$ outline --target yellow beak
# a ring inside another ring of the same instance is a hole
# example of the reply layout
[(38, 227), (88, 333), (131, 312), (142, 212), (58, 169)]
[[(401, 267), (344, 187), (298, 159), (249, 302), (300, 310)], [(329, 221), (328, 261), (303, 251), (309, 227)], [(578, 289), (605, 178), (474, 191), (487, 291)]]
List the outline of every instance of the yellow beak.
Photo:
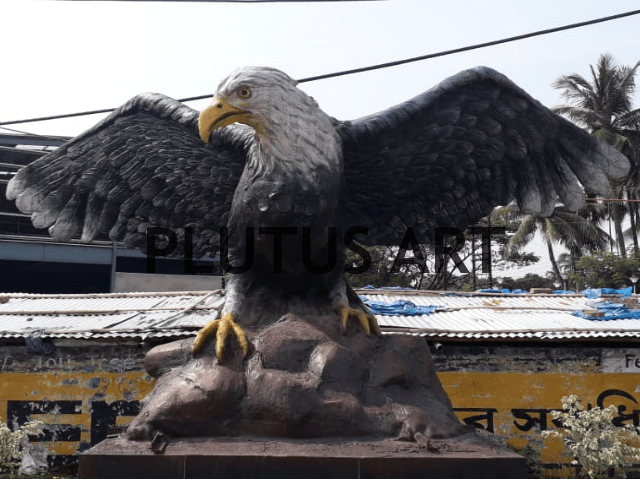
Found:
[(250, 112), (234, 107), (224, 100), (216, 97), (211, 105), (200, 113), (198, 122), (199, 132), (201, 138), (206, 144), (209, 140), (210, 135), (213, 130), (238, 122), (245, 123), (251, 116)]

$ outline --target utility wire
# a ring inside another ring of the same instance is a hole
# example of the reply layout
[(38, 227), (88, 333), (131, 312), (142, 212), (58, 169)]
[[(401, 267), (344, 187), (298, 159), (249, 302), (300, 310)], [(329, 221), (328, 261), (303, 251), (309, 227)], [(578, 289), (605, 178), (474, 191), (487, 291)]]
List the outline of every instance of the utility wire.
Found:
[[(300, 79), (297, 83), (302, 83), (314, 81), (380, 69), (454, 54), (516, 41), (534, 37), (606, 22), (640, 14), (640, 10), (635, 10), (615, 15), (543, 30), (492, 41), (426, 55), (364, 67)], [(19, 120), (0, 122), (0, 126), (5, 125), (43, 121), (106, 113), (112, 112), (115, 108), (105, 109), (58, 115)], [(178, 99), (181, 102), (186, 102), (210, 98), (211, 94)]]
[(310, 77), (299, 80), (299, 83), (313, 81), (351, 74), (363, 72), (400, 65), (407, 63), (425, 60), (487, 47), (511, 42), (524, 39), (582, 27), (605, 22), (639, 14), (640, 10), (636, 10), (628, 12), (578, 23), (538, 31), (493, 41), (473, 45), (422, 56), (414, 57), (407, 59), (390, 62), (368, 67), (364, 67), (340, 72)]
[(70, 139), (69, 137), (35, 134), (22, 130), (14, 129), (2, 126), (0, 126), (0, 129), (11, 132), (16, 133), (23, 135), (28, 135), (36, 137), (48, 139), (53, 140), (60, 140), (67, 141)]
[(640, 199), (628, 199), (606, 198), (585, 198), (585, 201), (592, 202), (614, 203), (639, 203)]

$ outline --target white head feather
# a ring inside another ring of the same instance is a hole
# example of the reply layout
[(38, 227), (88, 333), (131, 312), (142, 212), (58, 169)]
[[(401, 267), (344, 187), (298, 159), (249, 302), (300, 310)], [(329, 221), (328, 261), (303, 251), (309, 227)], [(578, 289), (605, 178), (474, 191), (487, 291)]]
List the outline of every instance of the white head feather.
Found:
[[(284, 73), (276, 69), (265, 67), (244, 67), (236, 70), (220, 83), (216, 96), (224, 99), (233, 106), (250, 112), (253, 118), (250, 125), (256, 130), (257, 143), (250, 159), (261, 172), (281, 168), (306, 174), (319, 167), (334, 172), (340, 172), (342, 164), (341, 140), (334, 127), (331, 118), (320, 109), (316, 101), (297, 87), (297, 82)], [(248, 87), (251, 93), (249, 98), (240, 98), (237, 93), (241, 87)]]

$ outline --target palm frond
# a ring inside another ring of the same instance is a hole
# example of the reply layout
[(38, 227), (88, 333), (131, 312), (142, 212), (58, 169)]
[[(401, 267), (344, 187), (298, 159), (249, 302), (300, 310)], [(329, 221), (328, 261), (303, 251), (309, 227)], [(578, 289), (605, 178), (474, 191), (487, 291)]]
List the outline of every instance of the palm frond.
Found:
[(518, 249), (522, 248), (532, 241), (541, 224), (541, 217), (537, 217), (532, 215), (527, 215), (522, 221), (518, 229), (512, 237), (509, 242), (510, 247)]

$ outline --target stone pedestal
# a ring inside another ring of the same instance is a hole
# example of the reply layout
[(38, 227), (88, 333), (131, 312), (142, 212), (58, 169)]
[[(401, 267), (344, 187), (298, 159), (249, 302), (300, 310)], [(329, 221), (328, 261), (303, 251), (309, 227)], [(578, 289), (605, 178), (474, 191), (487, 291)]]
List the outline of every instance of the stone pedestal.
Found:
[(525, 459), (510, 450), (481, 443), (464, 443), (448, 440), (430, 440), (428, 448), (415, 442), (384, 440), (355, 441), (350, 439), (276, 440), (268, 438), (183, 438), (169, 441), (162, 453), (153, 453), (149, 441), (134, 441), (121, 437), (107, 439), (80, 456), (80, 478), (526, 478)]
[(145, 398), (140, 412), (122, 436), (111, 438), (81, 455), (81, 476), (89, 478), (207, 478), (354, 478), (358, 477), (407, 478), (511, 478), (525, 475), (525, 459), (476, 435), (471, 427), (460, 423), (437, 376), (426, 341), (416, 336), (367, 336), (353, 323), (342, 334), (339, 316), (284, 316), (277, 322), (266, 327), (246, 330), (252, 348), (246, 358), (232, 340), (225, 362), (219, 362), (213, 350), (216, 342), (209, 342), (201, 353), (192, 355), (192, 338), (156, 347), (147, 354), (144, 366), (157, 380), (154, 390)]

